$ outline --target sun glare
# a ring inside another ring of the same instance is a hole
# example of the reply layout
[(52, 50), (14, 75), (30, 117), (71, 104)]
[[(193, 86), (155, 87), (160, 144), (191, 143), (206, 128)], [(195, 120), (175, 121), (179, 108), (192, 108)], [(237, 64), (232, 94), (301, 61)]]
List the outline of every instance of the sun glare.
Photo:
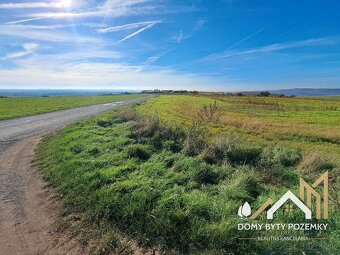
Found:
[(61, 5), (65, 7), (66, 8), (70, 8), (72, 6), (73, 2), (72, 0), (61, 0)]

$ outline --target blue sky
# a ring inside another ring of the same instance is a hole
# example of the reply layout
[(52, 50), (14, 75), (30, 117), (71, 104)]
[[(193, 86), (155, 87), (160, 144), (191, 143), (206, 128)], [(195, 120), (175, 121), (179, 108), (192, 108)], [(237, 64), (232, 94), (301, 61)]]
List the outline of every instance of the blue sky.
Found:
[(340, 88), (340, 2), (335, 0), (287, 0), (283, 1), (245, 0), (111, 0), (103, 1), (49, 0), (23, 1), (5, 0), (0, 2), (0, 88), (10, 88), (131, 89), (188, 89), (222, 91), (257, 90), (304, 87), (317, 88)]

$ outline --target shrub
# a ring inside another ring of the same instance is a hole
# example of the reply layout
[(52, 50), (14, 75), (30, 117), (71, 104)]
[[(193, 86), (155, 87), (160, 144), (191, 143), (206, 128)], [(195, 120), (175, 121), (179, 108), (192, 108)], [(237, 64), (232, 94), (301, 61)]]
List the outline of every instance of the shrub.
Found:
[(238, 147), (233, 150), (228, 150), (227, 155), (228, 161), (232, 163), (233, 164), (248, 164), (255, 165), (258, 161), (260, 157), (262, 151), (260, 148), (252, 147), (240, 147), (242, 146)]
[(261, 180), (259, 178), (258, 174), (251, 168), (247, 166), (240, 166), (236, 171), (229, 180), (220, 185), (220, 191), (230, 198), (240, 200), (245, 200), (250, 202), (257, 198), (260, 193), (263, 192), (264, 188), (261, 184)]
[(254, 147), (245, 147), (237, 137), (229, 136), (224, 140), (226, 151), (226, 157), (227, 161), (234, 165), (237, 164), (255, 164), (259, 159), (262, 151), (260, 148)]
[(257, 163), (257, 167), (262, 170), (267, 170), (268, 168), (272, 168), (282, 164), (279, 164), (274, 158), (274, 154), (272, 149), (266, 148), (262, 151), (262, 152), (260, 156), (259, 160)]
[(73, 146), (70, 148), (70, 149), (73, 154), (78, 154), (82, 152), (84, 148), (83, 147), (81, 144), (77, 144)]
[(169, 149), (175, 152), (176, 152), (180, 151), (185, 137), (185, 132), (178, 127), (172, 127), (170, 124), (166, 123), (161, 123), (161, 124), (158, 129), (154, 133), (153, 137), (149, 140), (155, 148), (160, 149), (164, 148), (165, 149)]
[(118, 117), (115, 118), (114, 122), (117, 123), (122, 123), (130, 121), (135, 120), (137, 119), (137, 115), (135, 111), (131, 108), (127, 108), (118, 112)]
[(303, 156), (302, 162), (299, 165), (299, 170), (300, 170), (305, 173), (314, 173), (321, 172), (325, 170), (332, 170), (335, 166), (327, 161), (326, 159), (322, 157), (316, 152), (311, 152), (313, 153)]
[(227, 161), (234, 165), (243, 164), (250, 164), (255, 165), (260, 158), (261, 152), (262, 154), (262, 149), (255, 147), (250, 147), (242, 146), (240, 142), (237, 137), (230, 136), (224, 139), (220, 138), (206, 148), (203, 152), (201, 156), (204, 161), (210, 164), (220, 164), (224, 162), (222, 161)]
[(168, 150), (176, 153), (181, 151), (182, 147), (181, 148), (181, 144), (179, 144), (179, 143), (172, 140), (168, 140), (163, 143), (163, 148), (166, 150)]
[(302, 156), (301, 155), (297, 150), (280, 147), (275, 147), (273, 151), (274, 155), (274, 159), (278, 162), (282, 164), (283, 166), (288, 167), (297, 165), (301, 160)]
[(112, 121), (106, 119), (102, 119), (97, 121), (97, 125), (101, 127), (108, 127), (112, 125), (113, 124)]
[(186, 138), (183, 145), (183, 153), (184, 153), (189, 156), (195, 156), (199, 154), (203, 149), (205, 145), (205, 143), (202, 134), (197, 128), (193, 127), (191, 127), (187, 133)]
[(95, 147), (89, 150), (89, 154), (92, 156), (96, 156), (99, 155), (100, 151), (98, 147)]
[(173, 170), (177, 172), (182, 172), (189, 176), (191, 180), (199, 184), (216, 184), (220, 178), (219, 169), (213, 166), (209, 165), (208, 165), (202, 160), (196, 157), (186, 157), (182, 155), (182, 157), (177, 158), (177, 159), (173, 164)]
[(199, 120), (204, 121), (216, 123), (219, 122), (220, 119), (223, 113), (222, 109), (217, 105), (216, 100), (213, 104), (205, 105), (202, 106), (197, 112), (197, 116)]
[(214, 168), (214, 167), (204, 164), (202, 164), (197, 167), (193, 168), (193, 179), (197, 182), (201, 184), (217, 184), (219, 179), (219, 175), (217, 169)]
[(209, 145), (203, 152), (201, 156), (202, 159), (206, 162), (210, 164), (218, 164), (222, 163), (225, 158), (229, 147), (228, 143), (226, 143), (226, 141), (220, 138), (217, 138), (215, 142)]
[(153, 117), (146, 118), (139, 120), (134, 124), (133, 128), (135, 132), (137, 139), (149, 138), (153, 136), (160, 128), (160, 121), (158, 117), (159, 116), (151, 116)]
[(149, 146), (140, 144), (134, 144), (127, 147), (127, 153), (128, 157), (132, 157), (137, 158), (142, 160), (146, 160), (150, 158), (152, 153), (152, 152)]

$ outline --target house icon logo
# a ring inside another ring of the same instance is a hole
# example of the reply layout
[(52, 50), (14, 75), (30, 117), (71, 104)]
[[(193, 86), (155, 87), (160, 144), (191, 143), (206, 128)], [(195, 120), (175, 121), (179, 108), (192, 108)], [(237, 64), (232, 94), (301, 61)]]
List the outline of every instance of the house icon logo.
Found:
[[(328, 171), (321, 175), (311, 186), (300, 177), (299, 197), (294, 194), (290, 189), (281, 197), (275, 202), (271, 197), (263, 204), (252, 214), (250, 205), (246, 201), (239, 209), (237, 214), (241, 217), (246, 217), (250, 216), (250, 219), (255, 219), (266, 210), (266, 218), (270, 220), (274, 218), (275, 212), (280, 208), (285, 205), (285, 211), (288, 212), (292, 211), (294, 205), (305, 214), (305, 219), (311, 219), (314, 214), (316, 219), (328, 219)], [(320, 195), (316, 190), (316, 188), (321, 186), (323, 191)], [(313, 197), (316, 203), (312, 203), (312, 199)], [(323, 207), (323, 210), (320, 209)]]

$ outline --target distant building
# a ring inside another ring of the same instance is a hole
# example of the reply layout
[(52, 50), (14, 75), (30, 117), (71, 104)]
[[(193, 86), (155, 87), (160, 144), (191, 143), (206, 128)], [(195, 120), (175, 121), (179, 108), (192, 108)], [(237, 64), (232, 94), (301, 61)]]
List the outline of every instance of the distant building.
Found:
[(167, 94), (175, 92), (172, 90), (163, 90), (155, 89), (153, 90), (144, 90), (140, 93), (147, 94)]
[(146, 94), (189, 94), (187, 93), (195, 94), (199, 94), (200, 92), (193, 90), (195, 91), (181, 90), (163, 90), (156, 89), (152, 90), (145, 90), (141, 91), (141, 93)]

